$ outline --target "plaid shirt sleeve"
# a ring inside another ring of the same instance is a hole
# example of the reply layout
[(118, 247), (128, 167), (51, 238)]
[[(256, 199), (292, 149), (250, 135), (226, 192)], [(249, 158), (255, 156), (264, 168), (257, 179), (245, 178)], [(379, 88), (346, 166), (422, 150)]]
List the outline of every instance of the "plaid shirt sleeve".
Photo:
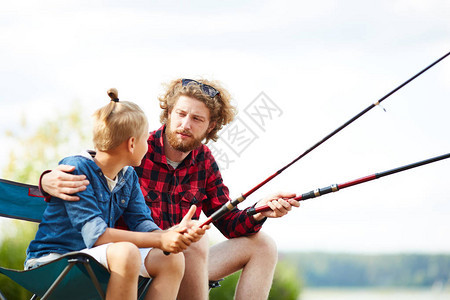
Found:
[[(203, 210), (206, 215), (209, 216), (230, 200), (228, 188), (224, 184), (220, 171), (216, 162), (211, 153), (208, 150), (206, 157), (206, 164), (209, 171), (207, 178), (207, 184), (206, 191), (208, 199), (203, 202)], [(252, 235), (258, 232), (261, 228), (266, 219), (265, 217), (262, 221), (257, 221), (251, 216), (247, 216), (246, 211), (235, 208), (220, 219), (213, 223), (225, 237), (230, 238)]]

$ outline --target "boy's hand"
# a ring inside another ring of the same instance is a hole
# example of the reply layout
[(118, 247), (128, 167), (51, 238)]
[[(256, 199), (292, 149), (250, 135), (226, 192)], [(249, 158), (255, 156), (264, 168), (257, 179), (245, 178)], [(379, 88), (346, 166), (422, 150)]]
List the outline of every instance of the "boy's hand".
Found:
[(162, 234), (161, 243), (161, 249), (166, 252), (177, 253), (185, 250), (189, 247), (191, 243), (197, 242), (205, 234), (206, 230), (210, 228), (210, 225), (205, 225), (200, 228), (200, 221), (192, 220), (193, 214), (194, 216), (196, 210), (196, 206), (192, 205), (187, 214), (183, 218), (181, 222), (177, 225), (169, 229)]
[(196, 209), (196, 206), (194, 205), (192, 205), (189, 210), (183, 218), (181, 222), (180, 222), (178, 226), (185, 228), (189, 228), (189, 226), (192, 226), (192, 218), (195, 213)]
[(177, 231), (180, 230), (180, 226), (176, 228), (170, 229), (162, 233), (161, 238), (161, 249), (166, 252), (176, 253), (181, 252), (186, 249), (191, 243), (191, 241), (181, 233)]
[(202, 222), (198, 221), (192, 220), (190, 226), (184, 234), (184, 235), (190, 239), (192, 243), (196, 242), (201, 239), (206, 232), (206, 230), (210, 229), (210, 225), (205, 225), (201, 227), (200, 226)]
[(200, 226), (200, 222), (196, 220), (192, 220), (192, 216), (193, 216), (196, 210), (196, 206), (192, 205), (189, 210), (188, 212), (183, 218), (179, 225), (182, 228), (186, 228), (183, 232), (184, 236), (188, 238), (191, 242), (196, 242), (201, 239), (201, 237), (205, 234), (206, 230), (210, 228), (210, 225), (205, 225), (201, 227)]

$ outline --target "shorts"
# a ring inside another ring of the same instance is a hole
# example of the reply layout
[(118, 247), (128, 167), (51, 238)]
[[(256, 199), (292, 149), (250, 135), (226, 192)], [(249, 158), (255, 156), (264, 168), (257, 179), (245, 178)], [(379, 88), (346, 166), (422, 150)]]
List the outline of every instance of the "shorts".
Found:
[[(106, 252), (108, 247), (111, 243), (105, 244), (96, 247), (84, 249), (78, 252), (85, 253), (93, 257), (98, 262), (102, 265), (109, 271), (110, 271), (107, 260)], [(56, 253), (50, 253), (50, 254), (37, 258), (28, 259), (25, 263), (25, 269), (27, 270), (35, 268), (52, 261), (57, 259), (62, 256), (62, 254)], [(151, 250), (153, 248), (139, 248), (141, 256), (141, 263), (140, 276), (149, 278), (150, 276), (147, 271), (145, 265), (145, 259)]]

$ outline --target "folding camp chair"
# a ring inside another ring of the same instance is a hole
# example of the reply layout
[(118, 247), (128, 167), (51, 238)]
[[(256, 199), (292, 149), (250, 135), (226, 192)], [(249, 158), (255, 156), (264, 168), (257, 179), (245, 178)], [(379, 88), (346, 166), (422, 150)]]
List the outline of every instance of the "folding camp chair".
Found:
[[(34, 293), (33, 299), (39, 297), (42, 299), (104, 299), (107, 285), (110, 276), (108, 271), (94, 259), (85, 253), (73, 252), (64, 255), (54, 261), (31, 270), (13, 270), (0, 267), (0, 272), (13, 280), (26, 289)], [(37, 186), (29, 185), (0, 179), (0, 216), (36, 222), (40, 222), (43, 213), (46, 207), (46, 203)], [(143, 298), (151, 282), (151, 279), (139, 277), (139, 299)], [(0, 290), (0, 299), (4, 298), (3, 297)]]

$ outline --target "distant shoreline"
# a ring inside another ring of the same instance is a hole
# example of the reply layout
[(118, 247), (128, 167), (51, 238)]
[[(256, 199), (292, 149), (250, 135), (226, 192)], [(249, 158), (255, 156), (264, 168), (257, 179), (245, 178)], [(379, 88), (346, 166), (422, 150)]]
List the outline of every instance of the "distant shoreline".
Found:
[(448, 287), (450, 283), (450, 254), (386, 254), (374, 255), (313, 252), (309, 253), (299, 252), (291, 252), (287, 253), (280, 253), (279, 260), (287, 262), (296, 269), (299, 276), (303, 281), (303, 286), (311, 288), (382, 288), (391, 289), (429, 288)]
[(450, 295), (450, 288), (448, 285), (446, 288), (437, 290), (432, 288), (312, 288), (304, 287), (304, 288), (298, 300), (362, 300), (360, 299), (369, 300), (412, 300), (410, 299), (419, 300), (440, 300), (449, 299)]

